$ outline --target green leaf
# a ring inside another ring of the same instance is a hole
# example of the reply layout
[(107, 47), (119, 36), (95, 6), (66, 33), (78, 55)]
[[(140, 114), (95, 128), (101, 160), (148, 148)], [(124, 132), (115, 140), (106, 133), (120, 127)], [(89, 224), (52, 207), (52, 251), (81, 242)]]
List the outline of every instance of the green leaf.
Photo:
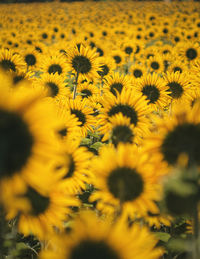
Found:
[(92, 140), (88, 138), (83, 138), (81, 142), (81, 144), (88, 145), (90, 145), (92, 142)]
[(169, 233), (161, 232), (156, 232), (154, 233), (158, 239), (166, 243), (166, 241), (167, 243), (170, 238), (171, 237)]
[(94, 144), (89, 147), (96, 149), (97, 151), (103, 144), (100, 142), (95, 142)]
[(18, 250), (29, 249), (29, 245), (28, 247), (24, 242), (20, 242), (16, 244), (16, 249)]

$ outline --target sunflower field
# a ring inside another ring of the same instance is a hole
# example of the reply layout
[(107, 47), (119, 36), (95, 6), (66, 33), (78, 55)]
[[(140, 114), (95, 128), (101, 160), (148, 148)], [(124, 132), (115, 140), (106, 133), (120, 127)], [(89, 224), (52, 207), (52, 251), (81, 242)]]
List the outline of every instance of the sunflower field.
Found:
[(79, 2), (67, 3), (55, 1), (48, 3), (10, 4), (0, 4), (0, 259), (200, 259), (200, 82), (200, 3), (191, 1), (185, 2), (145, 2), (121, 1)]

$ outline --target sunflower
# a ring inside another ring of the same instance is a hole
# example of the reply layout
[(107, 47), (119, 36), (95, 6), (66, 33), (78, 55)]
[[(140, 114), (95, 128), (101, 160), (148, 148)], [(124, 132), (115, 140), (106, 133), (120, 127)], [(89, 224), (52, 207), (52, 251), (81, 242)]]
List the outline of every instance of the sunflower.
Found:
[(139, 63), (135, 63), (135, 64), (131, 66), (130, 71), (131, 75), (133, 75), (135, 79), (141, 78), (145, 72), (145, 68), (143, 64)]
[(41, 78), (37, 78), (34, 82), (33, 86), (37, 88), (38, 87), (39, 87), (44, 91), (46, 96), (49, 97), (56, 99), (59, 98), (70, 96), (70, 90), (67, 88), (62, 76), (60, 76), (57, 72), (55, 73), (50, 73), (52, 74), (47, 73), (43, 73), (41, 76)]
[(92, 50), (88, 47), (84, 47), (85, 46), (81, 45), (79, 50), (76, 46), (67, 53), (67, 57), (68, 69), (69, 70), (76, 74), (80, 79), (81, 80), (86, 79), (90, 81), (94, 80), (94, 79), (99, 77), (99, 75), (96, 71), (101, 71), (101, 66), (99, 57), (95, 50), (96, 49)]
[[(153, 234), (150, 233), (146, 227), (141, 227), (134, 223), (130, 229), (124, 224), (123, 220), (118, 221), (115, 225), (112, 225), (108, 219), (103, 221), (97, 217), (93, 212), (83, 212), (80, 216), (76, 218), (73, 225), (73, 229), (69, 235), (62, 235), (53, 239), (53, 246), (51, 246), (47, 249), (42, 251), (39, 256), (39, 259), (68, 259), (72, 258), (81, 259), (103, 258), (108, 259), (139, 259), (143, 258), (150, 259), (157, 259), (162, 255), (162, 251), (160, 248), (156, 248), (157, 241)], [(145, 250), (144, 247), (144, 242), (145, 244)]]
[(151, 165), (147, 163), (147, 159), (146, 154), (140, 153), (139, 154), (136, 146), (120, 144), (115, 150), (113, 147), (106, 146), (100, 149), (99, 157), (92, 159), (91, 168), (95, 176), (93, 184), (97, 190), (92, 193), (90, 197), (91, 201), (97, 201), (97, 209), (107, 214), (116, 214), (120, 209), (122, 213), (127, 216), (132, 215), (145, 215), (149, 211), (153, 213), (158, 213), (159, 210), (154, 202), (159, 200), (160, 194), (160, 189), (158, 183), (158, 176), (154, 174), (154, 170)]
[(137, 128), (133, 128), (135, 127), (130, 123), (130, 118), (125, 117), (122, 113), (120, 113), (110, 118), (109, 123), (108, 129), (104, 136), (103, 135), (102, 141), (105, 141), (109, 139), (109, 137), (112, 143), (113, 143), (115, 147), (117, 147), (119, 143), (128, 143), (132, 144), (135, 143), (137, 144), (141, 142), (141, 140), (140, 136), (137, 132)]
[(130, 118), (130, 123), (136, 128), (137, 128), (138, 133), (142, 136), (148, 132), (149, 122), (147, 118), (147, 116), (150, 112), (150, 110), (145, 99), (145, 97), (140, 94), (134, 92), (133, 90), (129, 89), (125, 89), (120, 93), (122, 94), (117, 94), (117, 96), (115, 96), (109, 92), (105, 93), (104, 95), (101, 103), (103, 107), (100, 109), (100, 113), (98, 117), (97, 125), (99, 126), (99, 131), (103, 134), (107, 133), (108, 127), (108, 123), (111, 117), (116, 115), (117, 114), (121, 113), (126, 117)]
[(81, 95), (81, 98), (85, 98), (92, 99), (94, 96), (94, 99), (96, 95), (100, 95), (100, 93), (99, 89), (96, 85), (88, 83), (84, 83), (82, 84), (78, 84), (77, 91), (77, 93)]
[(37, 51), (34, 47), (30, 48), (29, 48), (21, 53), (22, 56), (27, 65), (29, 71), (30, 70), (36, 70), (39, 64), (39, 55)]
[(132, 87), (132, 82), (129, 76), (127, 75), (121, 75), (118, 73), (112, 73), (108, 78), (107, 76), (106, 81), (103, 87), (104, 91), (109, 91), (114, 95), (116, 96), (118, 91), (118, 93), (121, 93), (122, 89), (126, 88), (127, 89), (131, 89)]
[(61, 139), (65, 141), (65, 143), (67, 143), (73, 141), (79, 141), (81, 137), (81, 135), (79, 127), (79, 122), (70, 112), (66, 107), (66, 105), (62, 105), (61, 103), (57, 104), (56, 102), (56, 110), (57, 116), (60, 121), (62, 121), (62, 123), (57, 133), (60, 135)]
[(160, 55), (155, 55), (154, 57), (150, 57), (147, 61), (147, 65), (149, 69), (151, 72), (155, 72), (160, 73), (164, 71), (164, 65), (162, 61), (162, 59)]
[(166, 82), (155, 73), (151, 74), (147, 74), (140, 78), (136, 83), (136, 89), (140, 92), (141, 92), (143, 96), (145, 96), (148, 102), (148, 104), (152, 109), (153, 110), (162, 109), (168, 105), (171, 98), (169, 97), (168, 92), (167, 93), (168, 88), (165, 83)]
[(172, 98), (172, 101), (175, 102), (181, 101), (183, 102), (187, 102), (191, 99), (191, 95), (190, 86), (191, 88), (190, 82), (190, 78), (187, 74), (178, 72), (172, 73), (167, 72), (163, 77), (166, 83), (166, 85), (168, 88), (169, 94)]
[(178, 61), (177, 59), (172, 62), (171, 63), (168, 68), (168, 72), (173, 73), (171, 72), (176, 73), (174, 72), (186, 73), (188, 72), (188, 68), (185, 62), (181, 61), (179, 57)]
[(123, 51), (121, 50), (113, 50), (110, 55), (112, 56), (110, 57), (114, 60), (116, 68), (124, 64), (125, 55)]
[(1, 49), (0, 52), (0, 68), (7, 71), (21, 72), (25, 72), (26, 70), (26, 64), (23, 60), (23, 59), (19, 54), (15, 53), (11, 50), (5, 49)]
[(57, 73), (62, 76), (65, 77), (66, 73), (67, 73), (67, 69), (66, 58), (63, 53), (49, 53), (47, 54), (46, 52), (45, 56), (44, 54), (40, 54), (43, 55), (44, 55), (44, 59), (41, 55), (41, 59), (40, 67), (41, 71), (45, 73), (53, 74)]
[(79, 123), (79, 130), (81, 134), (82, 137), (85, 137), (87, 134), (88, 130), (93, 132), (93, 128), (96, 123), (95, 124), (95, 120), (92, 115), (93, 115), (93, 110), (90, 106), (90, 104), (87, 98), (82, 99), (81, 97), (77, 97), (75, 100), (69, 99), (64, 100), (60, 99), (59, 103), (62, 107), (66, 107), (66, 110), (69, 110), (72, 115), (76, 118)]
[(26, 191), (24, 192), (23, 197), (24, 201), (28, 203), (30, 207), (28, 211), (20, 211), (20, 215), (18, 219), (18, 231), (26, 235), (34, 234), (41, 240), (46, 240), (47, 236), (55, 232), (55, 228), (62, 230), (64, 229), (64, 224), (63, 224), (67, 217), (71, 212), (70, 207), (79, 205), (79, 201), (72, 196), (66, 195), (66, 193), (60, 191), (58, 187), (58, 180), (56, 181), (55, 177), (51, 176), (51, 189), (49, 186), (49, 190), (44, 192), (43, 190), (35, 188), (31, 185), (27, 185)]
[(125, 55), (130, 57), (134, 55), (133, 54), (136, 52), (136, 48), (137, 48), (133, 41), (129, 40), (130, 39), (125, 39), (123, 44), (122, 49), (125, 54)]
[(149, 135), (145, 141), (146, 145), (146, 150), (155, 157), (167, 164), (169, 169), (173, 166), (176, 166), (179, 161), (179, 157), (183, 154), (187, 155), (188, 159), (188, 166), (200, 166), (200, 151), (199, 149), (200, 145), (199, 141), (200, 137), (200, 121), (198, 115), (200, 111), (200, 106), (197, 102), (192, 109), (188, 106), (177, 104), (172, 110), (172, 116), (167, 118), (167, 116), (162, 119), (157, 119), (156, 123), (157, 125), (158, 131), (153, 133)]
[(35, 175), (34, 169), (36, 165), (42, 162), (47, 161), (51, 158), (60, 157), (62, 151), (59, 139), (56, 137), (55, 132), (59, 127), (60, 123), (56, 118), (54, 111), (54, 106), (47, 102), (44, 102), (41, 98), (42, 95), (40, 91), (33, 91), (29, 85), (26, 87), (15, 88), (11, 91), (4, 85), (0, 85), (1, 89), (0, 106), (0, 114), (1, 112), (0, 120), (1, 144), (2, 150), (1, 161), (2, 167), (0, 181), (0, 198), (6, 203), (6, 194), (8, 189), (11, 194), (12, 192), (12, 186), (15, 186), (15, 178), (18, 177), (23, 179), (31, 179), (32, 182), (39, 176)]
[(181, 43), (176, 45), (176, 49), (177, 51), (183, 59), (184, 60), (188, 61), (188, 62), (192, 63), (198, 59), (199, 59), (200, 55), (200, 50), (199, 43), (191, 42), (187, 42), (187, 44), (185, 43)]
[(65, 149), (65, 161), (62, 162), (64, 163), (59, 163), (55, 164), (55, 170), (56, 174), (58, 174), (62, 177), (62, 181), (60, 182), (59, 187), (64, 193), (79, 194), (86, 188), (86, 183), (91, 185), (92, 179), (92, 174), (89, 168), (93, 154), (92, 153), (88, 151), (86, 147), (79, 147), (80, 141), (66, 141), (65, 143), (64, 141)]
[(101, 59), (101, 71), (97, 71), (98, 73), (101, 77), (101, 78), (105, 78), (113, 72), (115, 68), (115, 63), (113, 59), (109, 57), (104, 57), (102, 58)]

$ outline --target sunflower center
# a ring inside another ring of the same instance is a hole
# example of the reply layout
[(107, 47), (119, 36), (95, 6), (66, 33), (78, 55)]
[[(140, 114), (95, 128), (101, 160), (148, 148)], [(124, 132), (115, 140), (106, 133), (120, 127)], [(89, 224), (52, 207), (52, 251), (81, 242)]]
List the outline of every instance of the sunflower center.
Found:
[(25, 75), (15, 75), (13, 78), (13, 84), (16, 85), (17, 84), (25, 78)]
[(71, 250), (69, 257), (69, 259), (95, 259), (103, 259), (101, 258), (108, 259), (120, 259), (119, 255), (114, 251), (112, 247), (108, 244), (102, 240), (102, 241), (89, 240), (85, 239), (86, 240), (83, 240)]
[(36, 64), (36, 59), (34, 55), (33, 54), (29, 54), (25, 56), (25, 62), (26, 62), (28, 66), (32, 66)]
[(0, 66), (5, 70), (11, 70), (15, 72), (16, 72), (16, 67), (14, 63), (15, 62), (9, 61), (11, 60), (7, 60), (3, 59), (5, 60), (0, 61)]
[(55, 83), (51, 82), (47, 82), (46, 85), (50, 90), (51, 94), (50, 93), (51, 97), (53, 97), (57, 96), (59, 92), (59, 88), (58, 87)]
[(120, 104), (116, 104), (118, 105), (114, 106), (109, 110), (108, 115), (111, 116), (112, 116), (121, 112), (123, 115), (129, 118), (130, 118), (131, 123), (135, 125), (136, 127), (138, 120), (137, 112), (133, 109), (135, 108), (129, 107), (131, 106)]
[(137, 78), (142, 76), (142, 71), (138, 69), (135, 69), (133, 72), (134, 77), (136, 77)]
[(132, 143), (133, 141), (134, 136), (132, 131), (128, 126), (124, 125), (119, 125), (115, 127), (114, 128), (112, 132), (112, 136), (111, 138), (112, 142), (115, 146), (116, 147), (120, 142), (127, 143)]
[(192, 60), (196, 58), (197, 56), (197, 51), (194, 49), (193, 48), (189, 48), (186, 52), (186, 55), (189, 60)]
[(186, 124), (179, 125), (166, 135), (161, 147), (161, 151), (164, 157), (164, 158), (168, 163), (173, 165), (176, 164), (178, 158), (180, 154), (184, 153), (188, 155), (189, 160), (189, 164), (193, 164), (200, 165), (200, 126), (199, 124), (195, 125), (194, 124), (184, 123)]
[(183, 89), (181, 85), (179, 83), (175, 82), (171, 82), (166, 85), (169, 86), (169, 90), (172, 92), (169, 94), (172, 98), (177, 99), (181, 97), (183, 93)]
[(72, 65), (76, 72), (77, 72), (84, 74), (88, 74), (86, 73), (90, 72), (91, 68), (92, 68), (90, 60), (86, 57), (81, 55), (79, 56), (75, 56), (72, 61)]
[(130, 47), (126, 47), (125, 49), (125, 53), (130, 55), (133, 51), (133, 48), (129, 46)]
[(67, 136), (67, 128), (64, 128), (60, 130), (59, 129), (58, 134), (62, 135), (60, 136), (63, 137)]
[(64, 179), (71, 178), (73, 175), (75, 171), (75, 162), (72, 155), (70, 153), (69, 158), (69, 162), (70, 160), (69, 164), (69, 168), (66, 174), (63, 178)]
[(113, 83), (110, 87), (110, 92), (112, 92), (116, 97), (116, 91), (114, 90), (116, 90), (120, 93), (121, 93), (123, 86), (123, 84), (119, 83)]
[(115, 169), (110, 173), (107, 183), (110, 192), (111, 192), (115, 198), (119, 199), (124, 202), (129, 201), (136, 200), (134, 199), (138, 198), (143, 191), (144, 187), (144, 183), (142, 178), (140, 174), (138, 174), (136, 170), (132, 168), (124, 167), (120, 167)]
[(81, 127), (82, 126), (86, 123), (86, 118), (83, 112), (79, 110), (75, 109), (71, 109), (71, 113), (75, 115), (81, 123)]
[(84, 93), (83, 97), (87, 97), (92, 96), (92, 92), (91, 91), (87, 89), (83, 89), (81, 92), (83, 95)]
[(5, 111), (0, 109), (0, 169), (0, 178), (4, 177), (8, 177), (12, 176), (15, 172), (20, 171), (26, 163), (32, 152), (32, 147), (34, 142), (33, 137), (30, 132), (28, 126), (19, 115), (12, 112)]
[(159, 63), (154, 61), (154, 62), (151, 63), (151, 68), (156, 70), (159, 69)]
[(120, 60), (122, 60), (120, 56), (117, 55), (113, 57), (117, 65), (118, 64), (122, 61)]
[(42, 195), (36, 191), (36, 190), (29, 186), (27, 191), (25, 195), (25, 197), (27, 197), (31, 204), (32, 209), (31, 214), (35, 216), (37, 216), (43, 213), (48, 209), (50, 202), (50, 198)]
[(173, 72), (176, 73), (174, 72), (178, 72), (182, 73), (182, 69), (179, 67), (174, 67)]
[(103, 70), (99, 71), (98, 70), (98, 74), (103, 77), (104, 76), (105, 76), (109, 73), (109, 69), (107, 65), (102, 65), (101, 68)]
[(58, 64), (53, 64), (49, 66), (48, 73), (51, 74), (53, 73), (54, 74), (57, 72), (59, 74), (63, 73), (62, 72), (62, 67)]
[(159, 99), (160, 93), (157, 87), (153, 85), (147, 85), (143, 87), (142, 91), (143, 95), (147, 96), (147, 100), (149, 100), (148, 104), (153, 103), (154, 103)]

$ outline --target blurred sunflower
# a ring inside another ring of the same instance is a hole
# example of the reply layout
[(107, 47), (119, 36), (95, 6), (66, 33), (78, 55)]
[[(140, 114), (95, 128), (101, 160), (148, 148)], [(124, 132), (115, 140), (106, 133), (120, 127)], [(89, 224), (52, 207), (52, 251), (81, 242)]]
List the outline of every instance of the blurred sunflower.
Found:
[(176, 49), (177, 51), (183, 59), (184, 60), (185, 60), (191, 63), (197, 60), (200, 56), (200, 50), (199, 43), (192, 42), (189, 42), (185, 43), (181, 43), (176, 45)]
[(55, 170), (56, 174), (59, 174), (62, 179), (62, 180), (59, 184), (59, 189), (66, 193), (77, 194), (82, 192), (86, 187), (86, 183), (91, 185), (92, 180), (91, 180), (93, 175), (89, 169), (90, 163), (91, 163), (92, 153), (88, 151), (86, 147), (79, 147), (80, 141), (66, 141), (65, 143), (64, 141), (65, 149), (65, 159), (64, 163), (59, 163), (55, 164)]
[(23, 60), (23, 59), (19, 54), (15, 53), (11, 50), (5, 49), (1, 49), (0, 52), (0, 68), (7, 71), (21, 72), (25, 72), (26, 70), (26, 64)]
[(191, 85), (190, 82), (190, 78), (186, 73), (182, 73), (178, 72), (172, 73), (167, 72), (163, 77), (166, 83), (166, 85), (168, 88), (169, 94), (172, 98), (172, 101), (175, 102), (180, 102), (178, 101), (184, 102), (188, 102), (191, 98), (191, 93), (190, 89)]
[(164, 119), (157, 119), (156, 123), (159, 131), (153, 133), (149, 136), (147, 138), (145, 142), (146, 144), (146, 150), (169, 166), (176, 166), (176, 165), (181, 154), (186, 154), (188, 158), (188, 166), (200, 166), (200, 151), (199, 149), (200, 145), (199, 141), (200, 137), (200, 128), (199, 117), (200, 107), (199, 103), (196, 103), (193, 108), (187, 107), (183, 104), (182, 105), (178, 104), (173, 108), (171, 117), (164, 117)]
[(147, 65), (150, 70), (150, 72), (154, 72), (161, 73), (164, 71), (164, 66), (161, 56), (157, 54), (158, 55), (153, 56), (155, 57), (150, 57), (147, 61)]
[(69, 99), (64, 100), (60, 99), (59, 104), (60, 105), (63, 107), (65, 106), (67, 111), (68, 109), (72, 115), (76, 118), (79, 123), (79, 130), (81, 134), (82, 137), (85, 137), (87, 134), (88, 130), (91, 131), (95, 130), (92, 128), (96, 125), (95, 120), (93, 116), (93, 110), (90, 106), (89, 102), (87, 99), (87, 98), (82, 99), (81, 97), (77, 97), (75, 100)]
[[(82, 212), (82, 214), (75, 220), (73, 229), (69, 235), (63, 235), (53, 238), (54, 245), (41, 252), (39, 258), (42, 259), (71, 259), (69, 258), (78, 259), (90, 259), (94, 258), (99, 259), (103, 258), (106, 259), (139, 259), (143, 258), (150, 259), (158, 259), (163, 253), (162, 249), (156, 247), (157, 241), (153, 234), (148, 231), (146, 227), (141, 227), (135, 223), (130, 229), (124, 224), (123, 220), (118, 221), (115, 225), (111, 224), (110, 220), (106, 220), (102, 221), (101, 219), (97, 218), (95, 214), (91, 212)], [(144, 242), (145, 244), (145, 250), (144, 247)]]
[(43, 56), (41, 56), (40, 68), (42, 72), (47, 72), (45, 73), (53, 74), (57, 73), (62, 76), (65, 77), (66, 73), (67, 73), (67, 69), (66, 58), (61, 52), (61, 54), (55, 53), (51, 54), (49, 53), (47, 54), (46, 52), (43, 59)]
[(44, 102), (41, 98), (42, 95), (40, 91), (33, 91), (29, 86), (25, 88), (24, 87), (16, 88), (11, 92), (5, 85), (1, 85), (0, 111), (1, 115), (0, 117), (1, 147), (2, 152), (1, 159), (0, 195), (2, 201), (6, 204), (7, 202), (7, 198), (6, 194), (11, 193), (12, 195), (12, 190), (19, 190), (17, 182), (24, 188), (22, 184), (16, 178), (18, 177), (26, 181), (34, 182), (38, 177), (33, 170), (40, 170), (35, 168), (37, 165), (52, 158), (61, 157), (62, 150), (60, 141), (55, 134), (61, 123), (56, 118), (54, 112), (54, 108), (49, 102)]
[(136, 78), (141, 78), (145, 72), (146, 69), (145, 69), (144, 65), (143, 65), (139, 63), (137, 65), (137, 63), (133, 65), (132, 65), (130, 69), (131, 76), (132, 74), (134, 77), (134, 78), (138, 79)]
[(35, 79), (33, 85), (36, 88), (40, 87), (44, 92), (47, 97), (50, 97), (56, 99), (56, 98), (60, 98), (70, 96), (70, 91), (66, 86), (66, 85), (62, 76), (60, 76), (57, 72), (55, 73), (50, 73), (52, 74), (47, 73), (43, 73), (40, 78)]

